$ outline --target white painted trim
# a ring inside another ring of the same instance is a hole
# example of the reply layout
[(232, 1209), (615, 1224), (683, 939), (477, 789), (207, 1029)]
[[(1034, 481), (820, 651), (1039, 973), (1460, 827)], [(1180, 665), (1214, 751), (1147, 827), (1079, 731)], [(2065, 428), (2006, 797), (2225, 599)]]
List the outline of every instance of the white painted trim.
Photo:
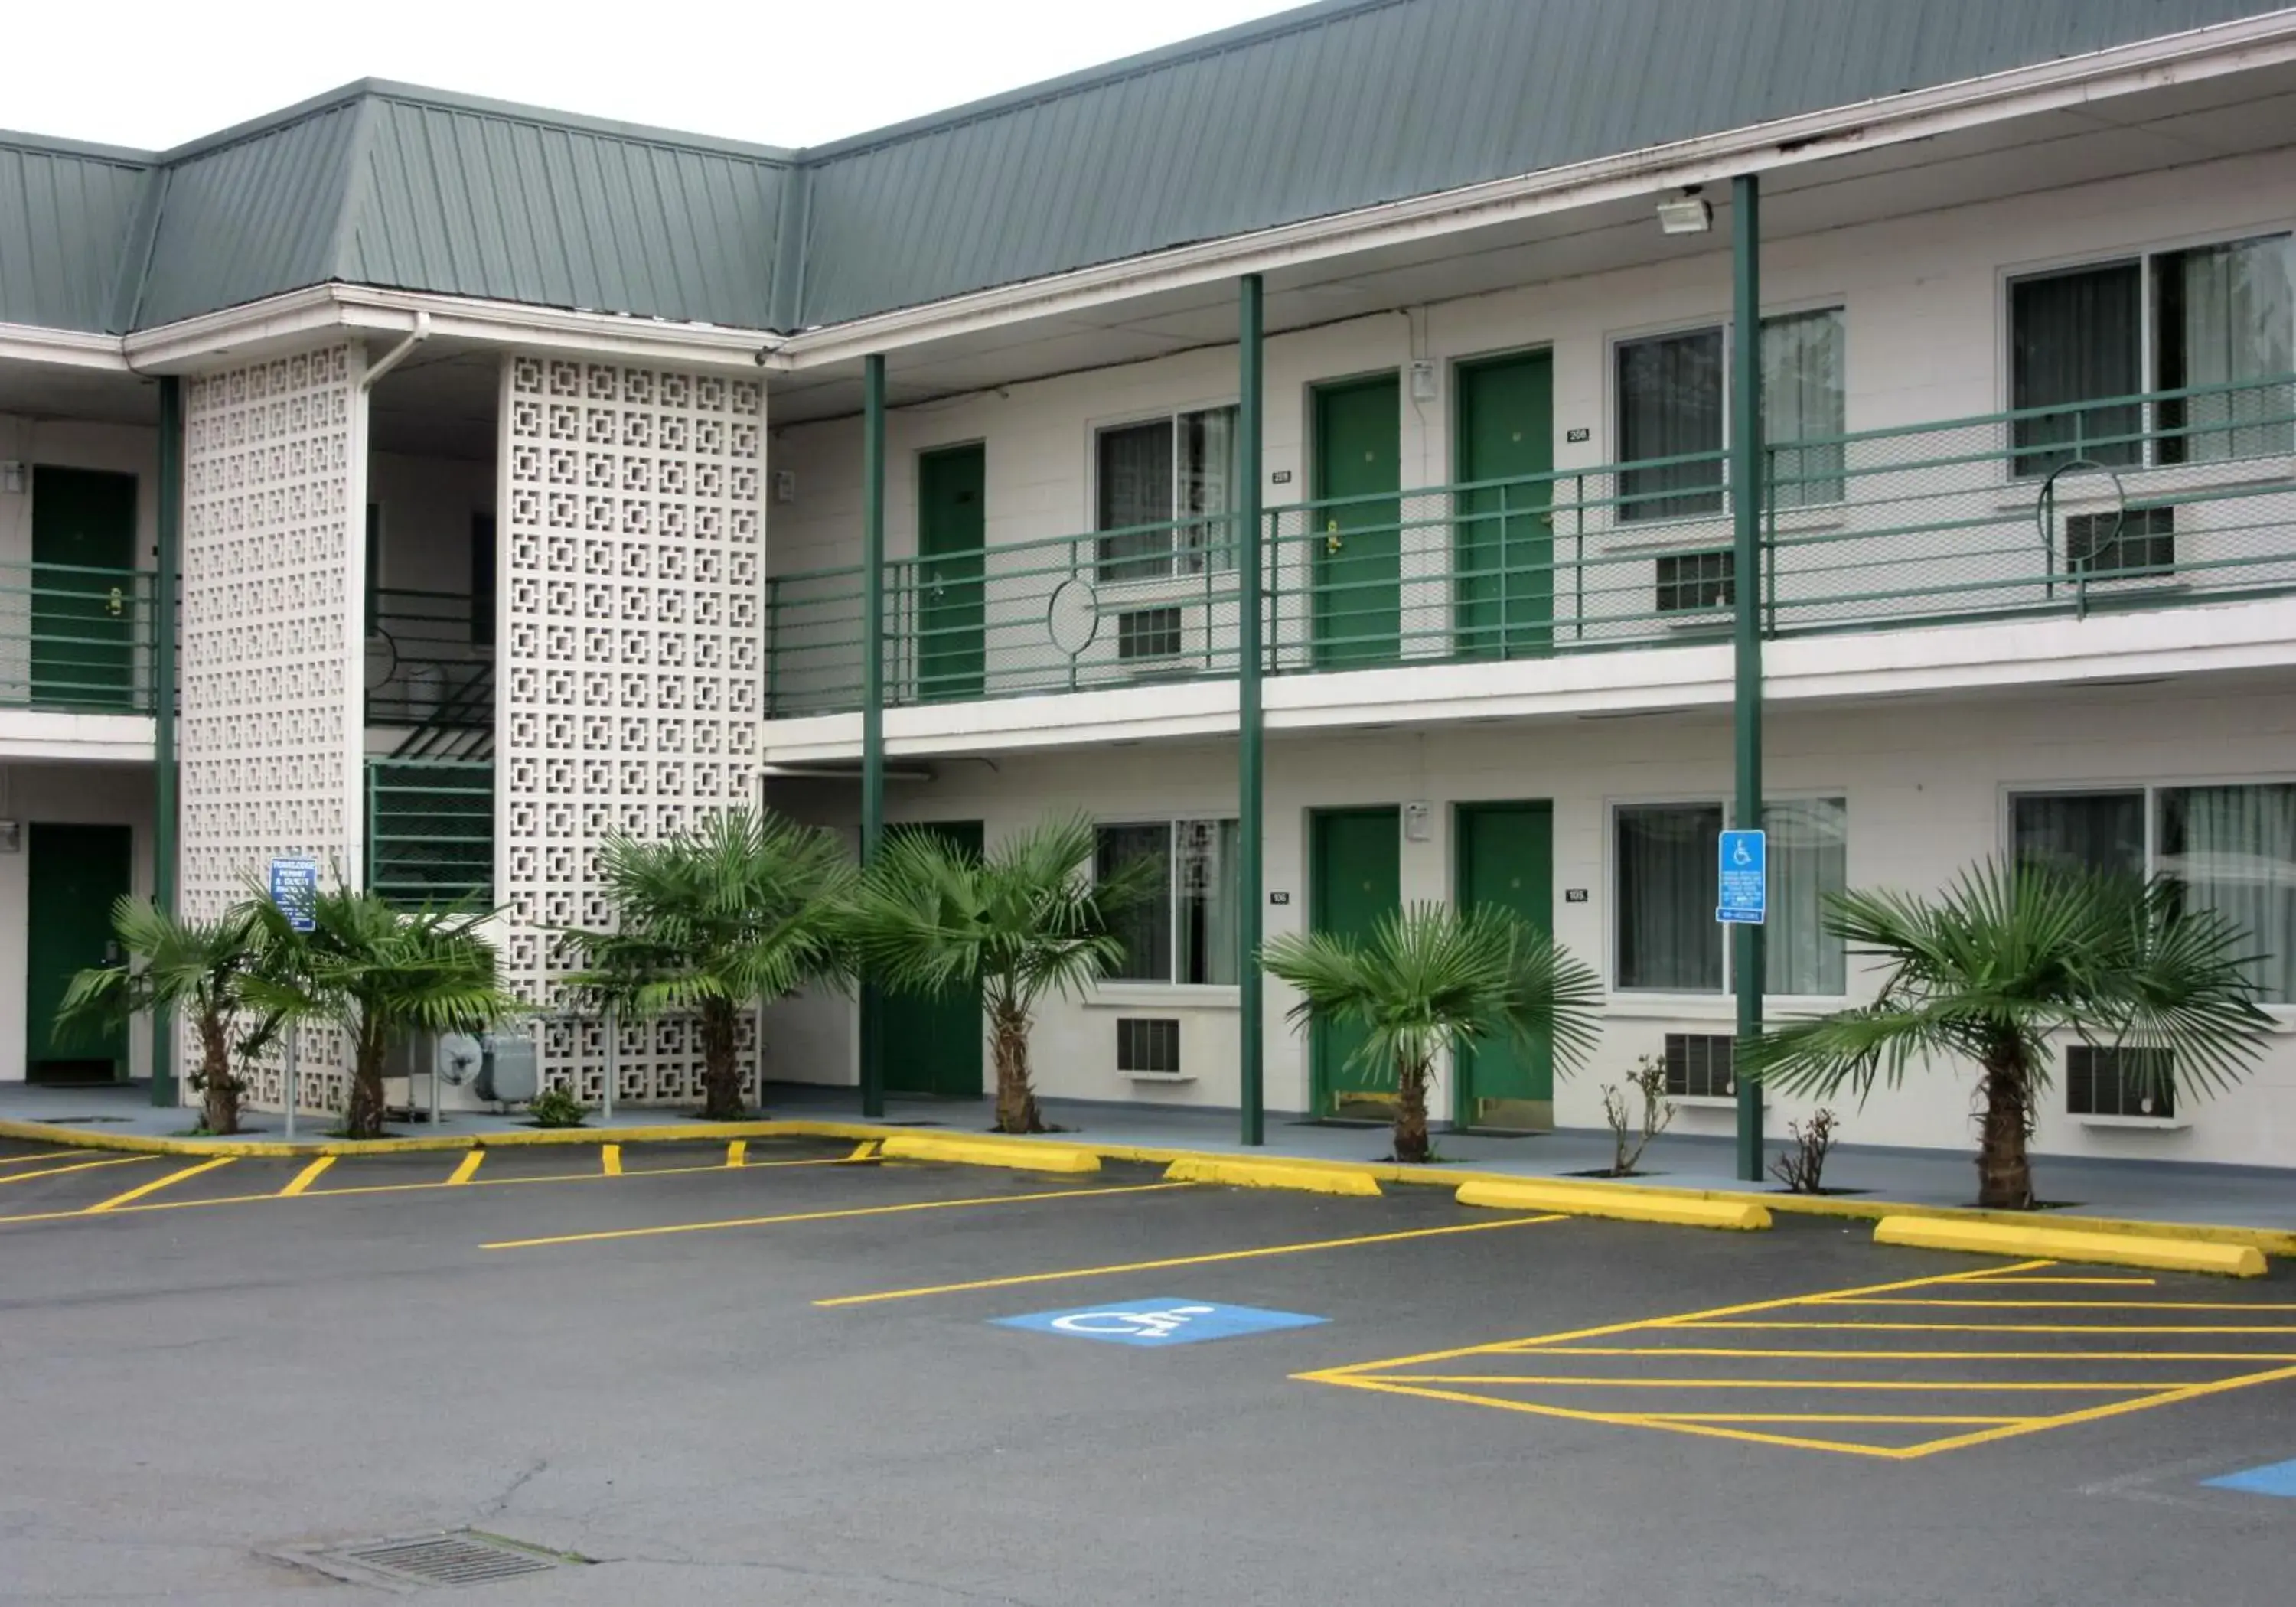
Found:
[(1218, 240), (902, 309), (794, 335), (770, 366), (792, 373), (1028, 319), (1072, 314), (1103, 304), (1497, 224), (1716, 182), (1744, 173), (1771, 171), (1995, 122), (2089, 105), (2121, 95), (2296, 61), (2296, 10), (2281, 12), (1953, 84)]
[(23, 362), (121, 373), (129, 372), (119, 338), (106, 333), (70, 331), (14, 324), (0, 324), (0, 362)]
[(150, 716), (79, 714), (36, 710), (12, 709), (0, 712), (0, 760), (49, 760), (151, 763), (154, 756), (155, 722)]
[(2093, 1128), (2106, 1128), (2130, 1131), (2175, 1132), (2189, 1130), (2194, 1124), (2188, 1119), (2136, 1116), (2084, 1115), (2074, 1119), (2079, 1127)]

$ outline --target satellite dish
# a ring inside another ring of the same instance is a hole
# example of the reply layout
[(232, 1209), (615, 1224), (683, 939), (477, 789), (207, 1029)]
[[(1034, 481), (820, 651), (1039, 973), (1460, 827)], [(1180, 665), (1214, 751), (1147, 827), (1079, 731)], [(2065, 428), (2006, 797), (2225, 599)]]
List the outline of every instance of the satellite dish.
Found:
[(444, 1033), (438, 1036), (434, 1045), (434, 1072), (446, 1083), (457, 1086), (465, 1086), (477, 1078), (484, 1060), (484, 1048), (477, 1037), (459, 1033)]

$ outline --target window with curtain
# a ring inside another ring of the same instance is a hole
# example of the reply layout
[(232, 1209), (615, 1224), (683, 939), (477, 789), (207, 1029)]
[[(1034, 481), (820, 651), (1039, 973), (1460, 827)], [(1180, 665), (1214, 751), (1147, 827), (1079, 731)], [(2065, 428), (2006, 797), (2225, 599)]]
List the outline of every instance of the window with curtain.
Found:
[[(1774, 498), (1781, 509), (1840, 503), (1845, 499), (1845, 449), (1839, 439), (1846, 430), (1844, 318), (1841, 308), (1833, 308), (1765, 319), (1762, 324), (1763, 442), (1775, 450)], [(1818, 444), (1796, 447), (1802, 440)]]
[(1204, 985), (1235, 985), (1239, 980), (1238, 822), (1230, 819), (1106, 825), (1097, 828), (1095, 874), (1104, 881), (1144, 862), (1148, 891), (1113, 917), (1113, 928), (1124, 945), (1125, 959), (1109, 973), (1111, 980)]
[(2018, 794), (2011, 799), (2011, 852), (2015, 858), (2041, 860), (2087, 869), (2142, 875), (2145, 868), (2145, 792), (2139, 790)]
[(2074, 405), (2130, 397), (2144, 389), (2141, 298), (2142, 264), (2129, 261), (2013, 280), (2010, 285), (2011, 405), (2014, 410), (2051, 409), (2037, 417), (2019, 417), (2011, 426), (2016, 475), (2041, 477), (2078, 457), (2110, 465), (2135, 465), (2143, 462), (2143, 410), (2138, 403), (2081, 407)]
[(2179, 883), (2187, 907), (2215, 909), (2250, 935), (2256, 955), (2249, 972), (2269, 1002), (2296, 1003), (2296, 785), (2276, 783), (2161, 789), (2158, 794), (2158, 872)]
[(1236, 408), (1225, 406), (1103, 430), (1095, 437), (1096, 510), (1098, 577), (1103, 583), (1163, 578), (1177, 572), (1201, 572), (1204, 567), (1227, 568), (1230, 537), (1222, 516), (1234, 510), (1237, 488), (1234, 479)]
[(1619, 473), (1619, 521), (1627, 522), (1719, 513), (1724, 504), (1724, 331), (1715, 327), (1620, 342), (1616, 348), (1619, 448), (1621, 463), (1631, 465), (1694, 454), (1712, 454), (1693, 461), (1623, 467)]
[(2158, 387), (2163, 390), (2243, 386), (2160, 403), (2160, 460), (2164, 463), (2201, 463), (2290, 453), (2293, 447), (2289, 386), (2259, 382), (2289, 373), (2296, 360), (2296, 297), (2292, 297), (2290, 237), (2277, 236), (2168, 252), (2152, 258)]
[(1716, 992), (1723, 988), (1723, 942), (1717, 920), (1718, 838), (1724, 816), (1720, 804), (1621, 805), (1615, 815), (1616, 985), (1619, 988)]
[(1763, 810), (1769, 883), (1766, 944), (1766, 990), (1775, 995), (1839, 996), (1846, 993), (1846, 944), (1824, 929), (1825, 899), (1847, 888), (1847, 800), (1833, 798), (1770, 801)]

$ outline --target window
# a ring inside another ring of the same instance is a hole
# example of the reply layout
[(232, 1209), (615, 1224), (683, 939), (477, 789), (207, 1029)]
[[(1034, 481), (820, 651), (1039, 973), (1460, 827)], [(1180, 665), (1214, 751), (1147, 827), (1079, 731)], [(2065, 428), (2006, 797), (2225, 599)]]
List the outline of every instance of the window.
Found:
[(1169, 658), (1178, 656), (1182, 650), (1182, 611), (1177, 606), (1127, 611), (1118, 618), (1118, 656), (1120, 660)]
[(2078, 1115), (2169, 1119), (2175, 1115), (2171, 1057), (2163, 1050), (2077, 1044), (2067, 1046), (2065, 1055), (2068, 1113)]
[(2177, 883), (2188, 907), (2215, 909), (2251, 937), (2256, 955), (2248, 968), (2267, 1003), (2296, 1004), (2296, 783), (2275, 783), (2013, 795), (2010, 800), (2012, 853), (2127, 874), (2165, 876)]
[(1734, 1037), (1726, 1034), (1669, 1034), (1665, 1035), (1663, 1045), (1664, 1092), (1676, 1097), (1723, 1098), (1734, 1095)]
[(1731, 609), (1734, 599), (1734, 553), (1726, 550), (1663, 555), (1655, 560), (1656, 611), (1660, 613), (1703, 613)]
[(1096, 873), (1104, 881), (1143, 861), (1153, 865), (1148, 894), (1114, 916), (1113, 925), (1125, 947), (1125, 958), (1109, 973), (1111, 980), (1233, 986), (1238, 981), (1237, 822), (1231, 818), (1100, 826), (1095, 857)]
[[(1717, 514), (1724, 509), (1726, 369), (1726, 331), (1718, 326), (1620, 342), (1616, 348), (1620, 455), (1622, 467), (1618, 487), (1620, 522)], [(1842, 501), (1845, 340), (1842, 310), (1833, 308), (1764, 319), (1761, 327), (1765, 443), (1775, 447), (1774, 494), (1780, 507), (1806, 506)]]
[[(1621, 806), (1616, 822), (1617, 988), (1684, 992), (1721, 992), (1726, 986), (1724, 939), (1717, 920), (1718, 840), (1726, 811), (1718, 802)], [(1773, 799), (1765, 808), (1769, 875), (1765, 988), (1781, 996), (1838, 996), (1846, 992), (1846, 948), (1841, 939), (1823, 929), (1826, 897), (1846, 887), (1847, 808), (1842, 799)]]
[[(2146, 463), (2144, 405), (2130, 398), (2148, 389), (2203, 392), (2160, 401), (2152, 425), (2155, 463), (2203, 463), (2292, 452), (2290, 388), (2275, 382), (2296, 365), (2296, 294), (2292, 294), (2290, 238), (2276, 236), (2201, 247), (2013, 280), (2010, 284), (2011, 406), (2051, 411), (2012, 424), (2014, 472), (2030, 478), (2045, 475), (2078, 457), (2118, 468)], [(2145, 333), (2148, 283), (2151, 306), (2149, 355)]]
[(1101, 430), (1096, 437), (1096, 513), (1098, 577), (1103, 583), (1156, 578), (1231, 566), (1232, 535), (1221, 516), (1234, 511), (1237, 489), (1234, 475), (1237, 410), (1233, 406), (1202, 410)]

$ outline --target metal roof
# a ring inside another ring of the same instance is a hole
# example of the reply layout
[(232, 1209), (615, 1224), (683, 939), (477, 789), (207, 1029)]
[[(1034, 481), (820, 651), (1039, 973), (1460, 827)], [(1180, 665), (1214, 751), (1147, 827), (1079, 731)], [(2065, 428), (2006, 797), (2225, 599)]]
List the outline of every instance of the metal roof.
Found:
[(1205, 240), (1612, 155), (2285, 9), (2288, 0), (1328, 0), (1291, 12), (802, 153), (579, 118), (369, 79), (165, 154), (142, 154), (0, 134), (0, 321), (88, 330), (142, 329), (329, 280), (765, 330), (814, 327)]
[(48, 142), (20, 142), (19, 136), (0, 135), (0, 323), (97, 332), (115, 325), (114, 293), (124, 282), (131, 289), (139, 266), (127, 261), (140, 203), (154, 180), (148, 161), (134, 154)]
[(905, 128), (808, 152), (811, 187), (802, 307), (807, 324), (824, 324), (1183, 244), (1612, 155), (2284, 9), (2286, 0), (1332, 0)]

